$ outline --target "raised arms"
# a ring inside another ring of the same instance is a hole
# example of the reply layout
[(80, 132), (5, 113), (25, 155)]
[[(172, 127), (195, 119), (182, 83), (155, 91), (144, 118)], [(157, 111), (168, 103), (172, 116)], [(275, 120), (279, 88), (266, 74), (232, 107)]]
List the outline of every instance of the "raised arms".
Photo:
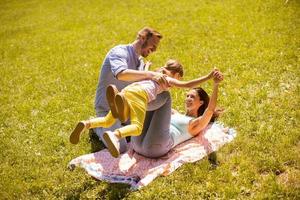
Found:
[(198, 134), (207, 126), (211, 119), (213, 115), (216, 108), (218, 93), (218, 89), (220, 81), (222, 81), (223, 77), (222, 73), (221, 76), (215, 76), (213, 80), (214, 80), (213, 88), (213, 92), (210, 99), (208, 106), (202, 116), (198, 117), (190, 122), (188, 128), (189, 133), (195, 136), (196, 135)]

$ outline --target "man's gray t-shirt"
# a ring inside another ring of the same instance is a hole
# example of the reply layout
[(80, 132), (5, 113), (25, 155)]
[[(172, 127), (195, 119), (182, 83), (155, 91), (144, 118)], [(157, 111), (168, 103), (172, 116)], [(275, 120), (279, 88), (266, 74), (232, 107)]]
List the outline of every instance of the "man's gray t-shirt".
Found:
[(109, 111), (109, 107), (106, 98), (106, 87), (110, 84), (114, 84), (120, 90), (130, 84), (131, 82), (117, 80), (116, 76), (121, 72), (127, 69), (138, 70), (144, 70), (144, 64), (143, 60), (139, 58), (139, 57), (134, 50), (133, 46), (131, 44), (127, 45), (119, 45), (111, 49), (106, 56), (102, 65), (101, 72), (99, 76), (99, 81), (97, 87), (95, 102), (95, 108), (96, 112), (103, 111)]

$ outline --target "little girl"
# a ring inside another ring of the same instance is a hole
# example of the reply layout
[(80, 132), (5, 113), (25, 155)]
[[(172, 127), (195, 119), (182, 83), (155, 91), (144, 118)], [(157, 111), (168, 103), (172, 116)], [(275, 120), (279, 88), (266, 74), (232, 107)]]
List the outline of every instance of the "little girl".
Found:
[[(73, 131), (70, 137), (70, 143), (76, 144), (79, 142), (80, 134), (86, 129), (101, 127), (107, 128), (113, 125), (117, 118), (122, 122), (126, 121), (130, 118), (131, 124), (112, 131), (108, 131), (104, 133), (103, 137), (107, 145), (109, 151), (113, 157), (118, 157), (120, 153), (119, 150), (119, 139), (129, 136), (137, 136), (141, 134), (146, 113), (148, 103), (155, 99), (157, 95), (163, 92), (164, 90), (159, 84), (152, 80), (145, 80), (143, 81), (135, 82), (127, 86), (120, 93), (114, 85), (109, 85), (106, 92), (107, 100), (110, 107), (110, 112), (105, 117), (101, 117), (79, 122)], [(183, 88), (193, 88), (197, 86), (201, 83), (212, 78), (215, 73), (219, 71), (215, 69), (207, 75), (190, 81), (180, 81), (183, 75), (183, 69), (181, 64), (175, 60), (168, 60), (165, 65), (159, 70), (164, 74), (169, 87), (168, 88), (173, 86)]]

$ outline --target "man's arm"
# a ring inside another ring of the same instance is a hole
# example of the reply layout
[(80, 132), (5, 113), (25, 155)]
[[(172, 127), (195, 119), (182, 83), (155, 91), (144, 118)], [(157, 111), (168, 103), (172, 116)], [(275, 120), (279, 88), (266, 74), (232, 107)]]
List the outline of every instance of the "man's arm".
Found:
[(156, 75), (152, 72), (135, 70), (136, 69), (130, 69), (127, 62), (128, 56), (128, 55), (127, 51), (123, 49), (117, 48), (118, 49), (113, 49), (110, 53), (108, 57), (109, 63), (110, 64), (112, 73), (118, 80), (132, 82), (150, 79), (151, 79)]
[(149, 71), (140, 71), (128, 69), (126, 69), (118, 74), (117, 77), (118, 80), (134, 82), (136, 81), (147, 80), (152, 80), (157, 82), (161, 87), (166, 89), (167, 87), (168, 89), (169, 85), (166, 79), (166, 75), (157, 72)]
[(148, 71), (141, 71), (129, 69), (127, 69), (117, 74), (116, 78), (119, 80), (124, 81), (129, 81), (131, 82), (145, 80), (150, 80), (155, 76), (154, 72)]
[[(164, 76), (160, 73), (155, 72), (151, 71), (140, 71), (138, 70), (128, 69), (127, 61), (126, 63), (127, 56), (126, 52), (120, 51), (121, 52), (116, 52), (112, 53), (109, 56), (109, 60), (111, 67), (112, 72), (117, 79), (123, 81), (134, 82), (144, 80), (153, 80), (157, 82), (162, 88), (167, 88), (168, 86), (167, 82)], [(146, 64), (149, 65), (150, 63)]]

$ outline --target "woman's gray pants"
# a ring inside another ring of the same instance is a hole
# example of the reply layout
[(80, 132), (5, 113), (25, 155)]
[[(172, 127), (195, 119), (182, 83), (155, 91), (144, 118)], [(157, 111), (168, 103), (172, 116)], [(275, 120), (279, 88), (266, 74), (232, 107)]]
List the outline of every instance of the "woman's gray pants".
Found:
[[(169, 131), (171, 116), (171, 101), (170, 92), (166, 91), (158, 95), (156, 99), (148, 104), (147, 110), (142, 133), (140, 136), (132, 136), (131, 141), (134, 150), (138, 153), (147, 157), (159, 157), (165, 154), (172, 148), (173, 142), (170, 135)], [(103, 133), (108, 130), (112, 131), (122, 126), (119, 120), (110, 128), (96, 128), (94, 129), (99, 138), (103, 141), (106, 147), (107, 146), (103, 138)], [(120, 141), (120, 153), (124, 153), (127, 149), (126, 139), (122, 138)], [(103, 112), (97, 111), (97, 117), (101, 117), (105, 116), (108, 112), (102, 111)]]
[(173, 146), (173, 141), (169, 131), (170, 127), (171, 113), (171, 98), (169, 92), (164, 92), (157, 96), (156, 100), (149, 103), (148, 106), (143, 128), (142, 135), (138, 136), (131, 137), (131, 142), (135, 151), (140, 154), (145, 156), (153, 158), (162, 156), (168, 152)]

